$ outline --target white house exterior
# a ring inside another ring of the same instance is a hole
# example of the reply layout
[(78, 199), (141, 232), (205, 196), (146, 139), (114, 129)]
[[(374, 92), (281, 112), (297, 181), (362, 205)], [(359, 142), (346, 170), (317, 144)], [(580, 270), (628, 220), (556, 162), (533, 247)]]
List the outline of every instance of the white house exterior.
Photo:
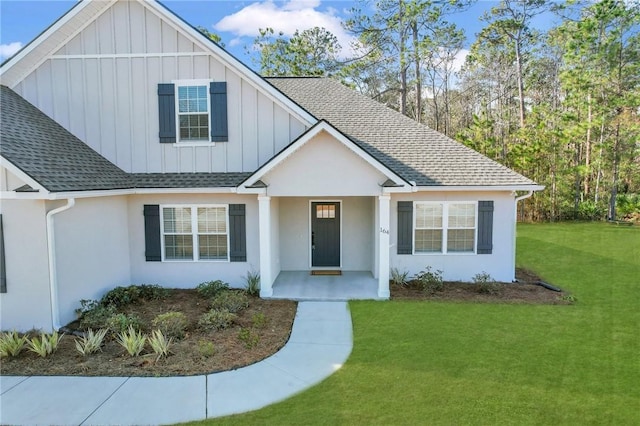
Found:
[(0, 329), (55, 329), (73, 320), (80, 299), (98, 298), (113, 286), (148, 283), (185, 288), (218, 278), (240, 287), (248, 270), (260, 271), (262, 297), (271, 297), (274, 283), (282, 271), (336, 270), (369, 272), (378, 282), (377, 296), (389, 298), (389, 270), (393, 267), (415, 273), (428, 266), (443, 270), (445, 280), (466, 280), (484, 270), (500, 281), (514, 280), (516, 190), (529, 194), (542, 188), (530, 180), (332, 80), (317, 78), (281, 78), (263, 79), (156, 1), (82, 1), (0, 68), (2, 111), (0, 150)]

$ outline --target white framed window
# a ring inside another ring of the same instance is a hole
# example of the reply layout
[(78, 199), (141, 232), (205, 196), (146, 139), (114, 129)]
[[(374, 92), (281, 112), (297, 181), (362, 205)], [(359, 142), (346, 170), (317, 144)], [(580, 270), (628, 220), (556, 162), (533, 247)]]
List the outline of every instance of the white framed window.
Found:
[(229, 261), (228, 205), (161, 205), (162, 245), (163, 260), (174, 261)]
[(414, 202), (414, 209), (415, 215), (414, 222), (413, 245), (415, 254), (444, 253), (475, 253), (477, 229), (477, 202)]
[(178, 142), (194, 143), (195, 142), (211, 142), (210, 131), (210, 102), (209, 80), (183, 80), (174, 82), (176, 90), (176, 111)]

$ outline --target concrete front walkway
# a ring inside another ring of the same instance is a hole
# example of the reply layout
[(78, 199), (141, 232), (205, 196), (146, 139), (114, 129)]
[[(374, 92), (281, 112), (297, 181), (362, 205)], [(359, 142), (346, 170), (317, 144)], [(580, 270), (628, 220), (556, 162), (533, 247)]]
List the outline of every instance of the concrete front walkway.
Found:
[(34, 376), (30, 377), (0, 376), (0, 424), (32, 425), (37, 424), (78, 425), (129, 425), (168, 424), (215, 417), (255, 410), (287, 398), (323, 380), (342, 366), (352, 350), (352, 327), (347, 302), (300, 302), (289, 341), (280, 351), (268, 358), (250, 366), (231, 371), (199, 376), (179, 377), (108, 377)]
[(345, 271), (340, 276), (328, 275), (310, 275), (309, 271), (281, 271), (277, 277), (273, 285), (272, 299), (287, 299), (305, 301), (332, 301), (365, 300), (370, 299), (379, 300), (378, 293), (378, 282), (369, 271)]

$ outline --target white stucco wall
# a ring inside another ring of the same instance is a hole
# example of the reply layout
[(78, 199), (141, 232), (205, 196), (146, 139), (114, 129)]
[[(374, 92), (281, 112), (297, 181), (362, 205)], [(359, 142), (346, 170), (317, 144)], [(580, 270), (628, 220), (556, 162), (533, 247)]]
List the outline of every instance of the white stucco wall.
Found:
[(342, 239), (341, 243), (342, 269), (346, 271), (364, 271), (372, 269), (373, 236), (371, 232), (373, 221), (373, 206), (369, 197), (332, 197), (328, 199), (293, 197), (282, 197), (280, 201), (280, 254), (282, 270), (310, 270), (310, 201), (341, 201), (342, 226), (341, 231)]
[[(514, 266), (513, 259), (514, 241), (514, 198), (510, 192), (477, 192), (473, 193), (457, 192), (419, 192), (410, 194), (394, 194), (391, 199), (391, 231), (390, 266), (395, 267), (402, 271), (409, 271), (411, 276), (422, 270), (427, 266), (431, 266), (433, 270), (442, 270), (444, 280), (459, 280), (470, 281), (475, 274), (485, 271), (498, 281), (510, 282), (514, 279)], [(480, 200), (494, 200), (493, 227), (493, 247), (492, 254), (431, 254), (397, 255), (397, 201), (478, 201)]]
[[(231, 194), (200, 194), (150, 195), (130, 196), (128, 210), (129, 224), (129, 240), (132, 284), (156, 284), (173, 288), (192, 288), (205, 281), (220, 279), (236, 287), (244, 287), (244, 282), (243, 278), (249, 270), (258, 271), (260, 267), (259, 248), (258, 211), (257, 197), (253, 195), (239, 195)], [(246, 204), (247, 262), (197, 261), (178, 261), (146, 262), (145, 257), (145, 241), (143, 207), (147, 204)]]
[(74, 320), (76, 316), (74, 310), (80, 307), (80, 299), (99, 299), (107, 291), (117, 286), (130, 285), (129, 240), (129, 222), (126, 196), (94, 198), (77, 199), (75, 206), (54, 216), (60, 322), (64, 325)]
[(50, 332), (51, 322), (51, 312), (48, 273), (47, 247), (46, 236), (46, 213), (45, 202), (40, 200), (5, 200), (1, 201), (0, 208), (3, 218), (7, 287), (7, 293), (0, 294), (0, 330), (13, 330), (26, 331), (32, 329), (42, 329)]

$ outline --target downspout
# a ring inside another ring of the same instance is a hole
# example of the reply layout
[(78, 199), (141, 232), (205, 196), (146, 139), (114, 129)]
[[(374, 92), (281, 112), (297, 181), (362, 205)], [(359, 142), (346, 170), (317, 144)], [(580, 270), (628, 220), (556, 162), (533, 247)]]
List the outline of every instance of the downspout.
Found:
[(75, 199), (70, 197), (65, 205), (47, 212), (46, 217), (46, 226), (49, 268), (50, 301), (51, 305), (51, 318), (53, 331), (57, 331), (61, 328), (59, 316), (58, 299), (57, 270), (56, 261), (54, 225), (53, 216), (71, 208), (75, 205)]
[(516, 254), (516, 244), (517, 224), (518, 202), (522, 200), (526, 199), (532, 196), (534, 191), (532, 189), (526, 194), (515, 198), (514, 213), (514, 217), (513, 240), (513, 251), (512, 249), (513, 256), (512, 260), (513, 270), (513, 277), (512, 281), (515, 282), (516, 280), (515, 276)]

